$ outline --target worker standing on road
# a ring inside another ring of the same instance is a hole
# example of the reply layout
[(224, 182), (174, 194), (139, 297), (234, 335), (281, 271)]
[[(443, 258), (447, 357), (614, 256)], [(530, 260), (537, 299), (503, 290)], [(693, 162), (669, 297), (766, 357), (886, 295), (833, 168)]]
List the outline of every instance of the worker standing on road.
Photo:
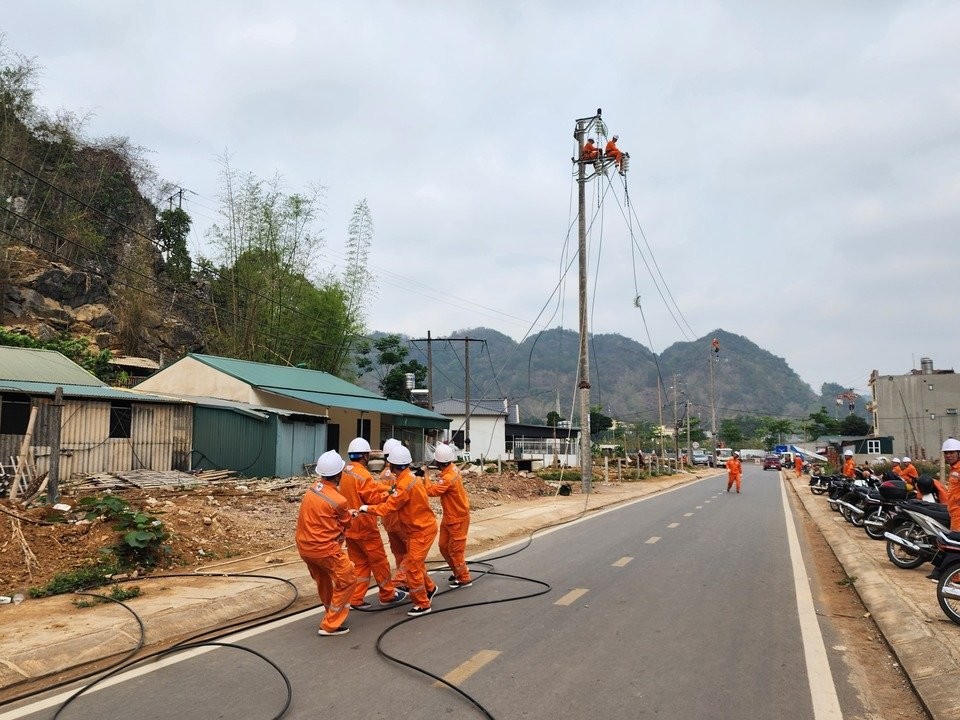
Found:
[(853, 480), (855, 476), (855, 464), (853, 456), (853, 451), (849, 449), (844, 451), (844, 462), (840, 473), (845, 477)]
[(726, 462), (726, 466), (728, 474), (728, 479), (726, 491), (729, 492), (731, 488), (735, 484), (737, 493), (741, 493), (741, 486), (742, 464), (740, 458), (739, 452), (734, 452), (731, 458)]
[(295, 534), (297, 549), (317, 587), (318, 594), (325, 610), (318, 634), (322, 636), (344, 635), (350, 631), (345, 624), (350, 608), (349, 604), (356, 585), (355, 568), (343, 548), (345, 530), (350, 526), (353, 517), (346, 499), (334, 488), (346, 463), (336, 451), (332, 450), (320, 455), (315, 470), (321, 477), (306, 491), (301, 502)]
[(410, 469), (412, 461), (410, 451), (401, 445), (392, 449), (387, 458), (391, 472), (395, 476), (394, 493), (383, 503), (371, 505), (361, 505), (360, 512), (383, 516), (396, 511), (407, 538), (407, 552), (403, 562), (403, 568), (412, 601), (414, 605), (407, 614), (414, 618), (431, 612), (431, 601), (438, 588), (427, 573), (425, 561), (437, 533), (436, 518), (430, 506), (425, 486)]
[(449, 445), (439, 444), (436, 449), (434, 459), (440, 470), (439, 477), (427, 487), (427, 495), (431, 497), (440, 497), (442, 508), (442, 520), (439, 533), (439, 549), (452, 573), (448, 579), (450, 586), (455, 588), (472, 586), (472, 581), (465, 557), (466, 545), (470, 519), (470, 507), (468, 497), (463, 485), (461, 473), (454, 463), (455, 455), (454, 451)]
[[(393, 582), (397, 590), (408, 591), (403, 562), (407, 552), (407, 535), (395, 511), (381, 517), (381, 522), (388, 537), (388, 543), (394, 559), (394, 568)], [(379, 482), (383, 488), (389, 492), (393, 490), (396, 478), (391, 472), (389, 463), (387, 463), (379, 476)], [(383, 453), (385, 460), (395, 447), (401, 447), (402, 443), (394, 438), (388, 438), (383, 444)]]
[[(382, 606), (401, 602), (408, 596), (405, 592), (396, 590), (391, 575), (390, 567), (375, 516), (361, 515), (355, 518), (345, 533), (347, 554), (355, 566), (357, 582), (350, 604), (352, 609), (369, 609), (372, 605), (364, 599), (373, 575), (379, 587), (379, 600)], [(339, 480), (338, 490), (343, 495), (351, 509), (358, 509), (363, 504), (379, 502), (387, 498), (387, 494), (376, 482), (367, 468), (371, 449), (366, 439), (359, 437), (352, 440), (348, 447), (349, 464), (345, 466)]]
[(799, 454), (795, 454), (794, 459), (794, 466), (797, 479), (801, 477), (803, 470), (803, 459)]

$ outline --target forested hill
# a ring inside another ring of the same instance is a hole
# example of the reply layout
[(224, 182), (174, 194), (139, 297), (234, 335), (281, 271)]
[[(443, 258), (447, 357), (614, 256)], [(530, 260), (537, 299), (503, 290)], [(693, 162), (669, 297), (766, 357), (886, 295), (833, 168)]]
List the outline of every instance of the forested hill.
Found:
[[(692, 415), (700, 417), (703, 427), (709, 427), (711, 412), (711, 362), (717, 420), (749, 414), (779, 417), (803, 417), (820, 407), (819, 396), (781, 359), (744, 337), (719, 329), (695, 341), (674, 343), (656, 358), (648, 348), (633, 340), (617, 334), (600, 334), (592, 337), (590, 361), (591, 401), (611, 417), (627, 421), (642, 420), (659, 421), (662, 405), (664, 423), (672, 422), (674, 402), (674, 375), (678, 375), (676, 399), (681, 413), (685, 402), (690, 401)], [(454, 332), (448, 337), (479, 339), (486, 342), (470, 342), (471, 398), (499, 399), (505, 397), (519, 405), (522, 420), (543, 420), (556, 407), (558, 390), (561, 417), (576, 417), (577, 409), (572, 405), (578, 365), (578, 334), (558, 327), (531, 337), (519, 344), (509, 337), (489, 328), (480, 327)], [(432, 342), (434, 400), (464, 397), (465, 360), (463, 340)], [(411, 357), (427, 364), (425, 341), (412, 346)], [(720, 340), (720, 354), (711, 352), (712, 338)], [(658, 399), (658, 372), (662, 380), (661, 395)], [(368, 376), (361, 381), (367, 384), (376, 382)]]

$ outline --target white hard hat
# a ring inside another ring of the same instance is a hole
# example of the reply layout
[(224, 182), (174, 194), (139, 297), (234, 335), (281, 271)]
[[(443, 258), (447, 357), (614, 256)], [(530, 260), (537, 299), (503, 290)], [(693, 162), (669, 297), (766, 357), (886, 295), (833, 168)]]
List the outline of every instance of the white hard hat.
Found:
[(942, 452), (955, 451), (960, 451), (960, 442), (956, 439), (952, 438), (948, 438), (942, 445)]
[(387, 457), (388, 462), (392, 465), (403, 466), (411, 464), (412, 458), (410, 451), (399, 443), (391, 449)]
[(902, 461), (901, 460), (899, 457), (893, 457), (892, 460), (893, 463), (898, 464)]
[(383, 452), (386, 456), (395, 446), (401, 445), (400, 441), (394, 438), (388, 438), (383, 445)]
[(348, 453), (367, 453), (371, 452), (371, 447), (366, 439), (358, 437), (351, 441), (348, 447)]
[(854, 454), (852, 450), (848, 449), (844, 451), (844, 456), (853, 456)]
[(909, 456), (905, 456), (901, 459), (903, 463), (904, 462), (907, 463), (911, 462), (911, 458)]
[(454, 461), (455, 455), (453, 448), (445, 444), (439, 444), (436, 449), (434, 456), (434, 458), (437, 463), (449, 463)]
[(317, 474), (323, 477), (331, 477), (335, 476), (342, 471), (345, 466), (345, 462), (336, 450), (330, 450), (321, 455), (318, 459), (316, 465), (316, 470)]

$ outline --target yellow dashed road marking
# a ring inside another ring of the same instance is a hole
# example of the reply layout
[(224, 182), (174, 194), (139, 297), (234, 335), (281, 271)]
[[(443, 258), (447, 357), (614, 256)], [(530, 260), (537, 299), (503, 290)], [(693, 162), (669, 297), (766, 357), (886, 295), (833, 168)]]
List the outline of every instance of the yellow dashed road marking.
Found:
[(582, 596), (588, 592), (588, 590), (578, 588), (569, 592), (554, 603), (557, 605), (570, 605)]
[[(488, 650), (482, 650), (474, 655), (473, 657), (450, 672), (443, 676), (444, 680), (455, 685), (459, 685), (500, 655), (502, 651)], [(439, 683), (434, 683), (435, 686), (443, 686)]]

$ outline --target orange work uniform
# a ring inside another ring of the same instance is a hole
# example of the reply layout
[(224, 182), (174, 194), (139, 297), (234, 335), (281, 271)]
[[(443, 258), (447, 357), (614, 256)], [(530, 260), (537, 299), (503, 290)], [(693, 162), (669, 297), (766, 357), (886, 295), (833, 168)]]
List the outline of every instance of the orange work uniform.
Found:
[[(395, 511), (381, 517), (381, 523), (387, 535), (389, 547), (394, 559), (394, 567), (393, 584), (400, 589), (407, 589), (406, 577), (403, 568), (403, 562), (407, 552), (407, 535)], [(388, 464), (379, 475), (380, 488), (391, 493), (396, 479)]]
[[(352, 605), (362, 605), (372, 575), (379, 587), (379, 599), (382, 605), (392, 602), (396, 596), (395, 586), (391, 578), (390, 566), (375, 517), (362, 514), (356, 517), (345, 533), (347, 553), (356, 568), (357, 584), (351, 601)], [(345, 498), (350, 508), (357, 509), (363, 504), (382, 502), (388, 495), (374, 480), (370, 472), (362, 463), (354, 462), (345, 466), (341, 476), (338, 489)]]
[(960, 531), (960, 460), (949, 468), (948, 475), (949, 479), (946, 491), (946, 502), (950, 517), (950, 529), (955, 532)]
[(907, 484), (907, 490), (913, 490), (917, 485), (917, 481), (919, 477), (919, 474), (916, 468), (911, 462), (899, 470), (901, 470), (899, 474), (900, 478)]
[(897, 477), (902, 477), (902, 473), (903, 471), (899, 463), (898, 463), (891, 466), (891, 470), (890, 471), (894, 473)]
[(405, 467), (397, 477), (394, 486), (394, 492), (384, 503), (368, 506), (367, 512), (381, 517), (396, 512), (401, 527), (406, 534), (407, 546), (403, 566), (406, 582), (413, 604), (420, 608), (430, 608), (430, 596), (437, 587), (427, 574), (425, 562), (430, 549), (437, 535), (437, 525), (436, 518), (430, 506), (425, 486), (412, 472), (409, 467)]
[(465, 559), (466, 544), (470, 519), (470, 508), (468, 496), (463, 486), (461, 472), (450, 462), (441, 471), (438, 478), (426, 490), (428, 496), (434, 497), (439, 496), (442, 507), (442, 520), (439, 533), (439, 549), (458, 583), (466, 584), (471, 582), (470, 572)]
[(841, 473), (844, 477), (852, 479), (855, 475), (855, 463), (852, 456), (846, 458), (842, 467)]
[(594, 144), (593, 140), (588, 140), (583, 147), (581, 153), (581, 159), (584, 160), (591, 161), (596, 160), (599, 156), (599, 150)]
[(741, 487), (742, 463), (738, 457), (732, 457), (726, 462), (726, 466), (728, 473), (728, 478), (727, 489), (728, 493), (731, 488), (735, 484), (737, 493), (740, 493)]
[(803, 468), (803, 459), (798, 455), (794, 458), (794, 463), (796, 475), (797, 478), (801, 477)]
[(334, 487), (321, 479), (314, 483), (305, 493), (300, 506), (295, 535), (297, 549), (317, 587), (318, 595), (326, 611), (321, 622), (321, 629), (329, 632), (337, 629), (344, 623), (349, 613), (349, 605), (356, 583), (356, 576), (353, 564), (343, 549), (344, 535), (352, 520), (347, 501)]
[(613, 157), (615, 161), (615, 165), (618, 169), (621, 167), (622, 157), (622, 153), (618, 148), (615, 141), (612, 139), (606, 143), (604, 154), (608, 157)]

